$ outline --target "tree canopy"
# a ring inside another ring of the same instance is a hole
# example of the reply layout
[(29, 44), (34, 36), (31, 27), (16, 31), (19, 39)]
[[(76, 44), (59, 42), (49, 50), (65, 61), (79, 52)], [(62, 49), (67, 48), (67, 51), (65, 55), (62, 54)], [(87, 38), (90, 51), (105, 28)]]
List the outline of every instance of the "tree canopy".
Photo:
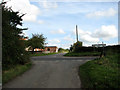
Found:
[(28, 46), (30, 46), (34, 49), (33, 50), (36, 48), (38, 48), (43, 49), (44, 47), (46, 38), (42, 35), (44, 34), (32, 34), (32, 39), (31, 37), (28, 41)]

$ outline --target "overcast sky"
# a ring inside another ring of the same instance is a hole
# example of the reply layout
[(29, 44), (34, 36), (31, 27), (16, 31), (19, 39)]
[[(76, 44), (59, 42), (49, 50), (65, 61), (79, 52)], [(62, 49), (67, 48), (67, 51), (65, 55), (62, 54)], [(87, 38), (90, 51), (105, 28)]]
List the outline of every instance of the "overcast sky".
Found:
[[(85, 0), (82, 2), (83, 0), (60, 0), (53, 0), (35, 0), (12, 0), (7, 3), (7, 6), (12, 6), (12, 8), (14, 11), (18, 11), (21, 13), (26, 13), (26, 14), (23, 18), (23, 27), (28, 27), (28, 30), (24, 32), (27, 37), (31, 38), (32, 34), (38, 33), (39, 34), (43, 33), (46, 38), (47, 36), (47, 41), (48, 45), (52, 46), (55, 45), (59, 47), (67, 48), (71, 47), (69, 46), (75, 42), (76, 42), (75, 31), (75, 25), (78, 25), (79, 39), (79, 41), (82, 41), (84, 46), (89, 46), (93, 44), (101, 43), (103, 42), (107, 44), (107, 45), (118, 44), (118, 0), (98, 0), (99, 2), (96, 2), (97, 0)], [(7, 1), (9, 0), (5, 0)]]

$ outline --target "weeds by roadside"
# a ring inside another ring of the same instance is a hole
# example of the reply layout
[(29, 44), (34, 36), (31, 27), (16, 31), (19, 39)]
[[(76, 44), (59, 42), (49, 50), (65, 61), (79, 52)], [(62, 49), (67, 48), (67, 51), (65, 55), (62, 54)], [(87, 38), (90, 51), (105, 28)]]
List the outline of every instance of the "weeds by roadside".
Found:
[(90, 61), (84, 64), (79, 67), (79, 73), (82, 83), (82, 88), (120, 88), (120, 78), (119, 80), (120, 74), (120, 68), (118, 66), (118, 60), (119, 60), (118, 58), (119, 54), (111, 54), (113, 55), (108, 55), (105, 57), (98, 59)]
[(32, 62), (28, 62), (30, 63), (27, 63), (23, 65), (16, 65), (15, 67), (8, 70), (3, 71), (2, 74), (2, 83), (3, 85), (12, 79), (19, 75), (20, 75), (26, 71), (31, 68), (32, 64)]

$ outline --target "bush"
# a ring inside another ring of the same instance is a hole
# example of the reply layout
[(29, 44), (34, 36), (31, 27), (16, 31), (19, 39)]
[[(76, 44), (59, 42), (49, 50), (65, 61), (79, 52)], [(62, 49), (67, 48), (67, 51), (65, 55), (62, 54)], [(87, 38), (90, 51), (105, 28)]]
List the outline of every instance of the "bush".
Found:
[(74, 42), (73, 48), (73, 52), (79, 52), (79, 50), (82, 46), (82, 42), (78, 41), (75, 43)]

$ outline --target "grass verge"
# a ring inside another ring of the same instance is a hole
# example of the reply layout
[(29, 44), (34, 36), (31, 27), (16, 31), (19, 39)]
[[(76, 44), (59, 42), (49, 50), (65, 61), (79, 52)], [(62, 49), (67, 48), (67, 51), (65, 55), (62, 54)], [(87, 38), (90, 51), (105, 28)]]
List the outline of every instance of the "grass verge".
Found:
[(29, 69), (31, 68), (32, 64), (32, 62), (28, 62), (30, 63), (26, 63), (25, 65), (17, 65), (13, 68), (10, 69), (6, 71), (3, 71), (2, 78), (2, 83), (3, 85), (12, 79), (19, 75), (23, 73)]
[(71, 52), (64, 55), (65, 56), (72, 56), (70, 57), (75, 56), (79, 56), (77, 57), (82, 56), (100, 56), (100, 52), (81, 52), (79, 53)]
[(113, 54), (115, 55), (109, 55), (105, 57), (99, 59), (91, 60), (93, 61), (88, 61), (88, 62), (84, 64), (79, 67), (79, 73), (81, 80), (82, 84), (82, 88), (86, 89), (87, 88), (120, 88), (120, 78), (119, 80), (120, 74), (120, 68), (117, 66), (119, 66), (118, 59), (119, 61), (118, 57), (119, 55), (117, 54)]
[(30, 54), (30, 56), (44, 56), (48, 55), (59, 54), (57, 53), (33, 53), (35, 54)]

